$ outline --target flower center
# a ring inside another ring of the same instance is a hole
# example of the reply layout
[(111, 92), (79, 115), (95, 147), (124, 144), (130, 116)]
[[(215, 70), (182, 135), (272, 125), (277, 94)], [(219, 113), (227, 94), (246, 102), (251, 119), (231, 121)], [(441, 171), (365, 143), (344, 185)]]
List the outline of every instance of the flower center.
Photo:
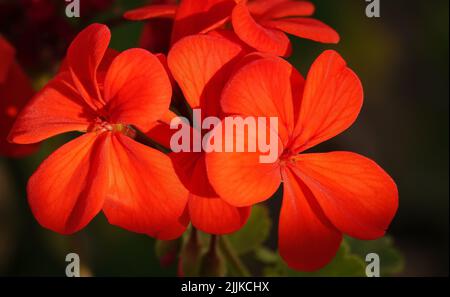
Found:
[(283, 161), (287, 161), (291, 160), (291, 158), (293, 155), (292, 151), (289, 149), (285, 149), (280, 157), (280, 160)]
[(97, 118), (93, 124), (92, 125), (88, 132), (94, 132), (98, 134), (105, 132), (121, 133), (132, 138), (136, 137), (136, 132), (131, 126), (123, 124), (113, 124), (101, 118)]

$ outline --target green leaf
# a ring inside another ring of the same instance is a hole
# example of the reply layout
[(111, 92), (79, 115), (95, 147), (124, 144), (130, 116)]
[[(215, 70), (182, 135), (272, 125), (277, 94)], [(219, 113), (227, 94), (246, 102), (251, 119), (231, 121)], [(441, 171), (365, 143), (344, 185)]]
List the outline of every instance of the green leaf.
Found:
[(271, 225), (271, 221), (268, 210), (265, 206), (259, 205), (255, 205), (252, 209), (250, 217), (248, 221), (244, 227), (238, 231), (230, 235), (226, 236), (234, 248), (235, 252), (240, 255), (245, 254), (256, 249), (261, 246), (268, 237), (270, 233)]
[(315, 272), (309, 273), (296, 271), (289, 268), (284, 262), (280, 256), (278, 256), (278, 261), (274, 266), (268, 267), (264, 270), (264, 275), (269, 276), (325, 276), (329, 277), (346, 276), (365, 276), (365, 263), (361, 257), (351, 254), (350, 249), (347, 243), (344, 240), (334, 259), (325, 267)]
[(394, 243), (392, 237), (386, 236), (377, 240), (369, 241), (362, 241), (350, 238), (346, 239), (350, 246), (353, 253), (357, 254), (365, 260), (366, 255), (370, 253), (375, 253), (379, 255), (380, 259), (380, 272), (381, 276), (389, 276), (400, 273), (404, 268), (404, 259), (400, 252), (395, 248)]

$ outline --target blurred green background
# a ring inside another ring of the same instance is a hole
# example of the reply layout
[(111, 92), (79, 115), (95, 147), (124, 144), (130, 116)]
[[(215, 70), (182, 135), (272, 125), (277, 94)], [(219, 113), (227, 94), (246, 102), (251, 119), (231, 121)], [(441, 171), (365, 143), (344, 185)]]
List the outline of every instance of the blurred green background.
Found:
[[(324, 49), (333, 48), (338, 50), (363, 81), (365, 92), (365, 102), (361, 115), (353, 127), (338, 137), (316, 148), (315, 151), (347, 150), (357, 152), (376, 160), (397, 182), (400, 195), (400, 209), (389, 231), (389, 236), (394, 240), (396, 249), (401, 255), (402, 269), (396, 269), (395, 275), (418, 276), (435, 276), (448, 275), (449, 177), (449, 86), (448, 50), (449, 6), (448, 0), (420, 1), (394, 0), (381, 0), (381, 18), (367, 18), (365, 14), (366, 2), (362, 0), (318, 1), (316, 16), (336, 29), (341, 35), (341, 42), (335, 46), (323, 45), (294, 38), (294, 53), (290, 61), (305, 75), (312, 62)], [(85, 275), (110, 276), (167, 276), (176, 274), (176, 264), (162, 269), (155, 254), (153, 239), (124, 231), (107, 223), (103, 215), (99, 215), (86, 229), (73, 236), (62, 236), (41, 228), (34, 219), (27, 204), (25, 189), (27, 179), (46, 156), (71, 137), (63, 136), (44, 142), (38, 154), (21, 160), (0, 158), (0, 275), (64, 275), (66, 254), (72, 252), (80, 254)], [(142, 24), (120, 21), (119, 15), (127, 9), (141, 5), (144, 1), (122, 1), (115, 2), (111, 8), (95, 17), (96, 21), (105, 21), (112, 25), (113, 38), (111, 46), (120, 50), (136, 46)], [(262, 235), (267, 247), (276, 248), (276, 221), (281, 199), (273, 199), (266, 206), (273, 221), (271, 231)], [(37, 87), (49, 79), (56, 68), (50, 67), (28, 70)], [(348, 244), (354, 253), (362, 255), (377, 249), (380, 242), (366, 245), (349, 240)], [(270, 250), (259, 249), (256, 256), (272, 263)], [(255, 274), (262, 274), (261, 265), (250, 259), (247, 264)], [(268, 275), (289, 274), (284, 270), (275, 266), (264, 273)], [(15, 19), (1, 22), (0, 32), (5, 34), (6, 26), (14, 26)], [(86, 24), (94, 21), (83, 16), (70, 22)], [(64, 17), (64, 9), (56, 13)], [(353, 274), (344, 270), (342, 275)], [(42, 50), (37, 46), (34, 51)]]

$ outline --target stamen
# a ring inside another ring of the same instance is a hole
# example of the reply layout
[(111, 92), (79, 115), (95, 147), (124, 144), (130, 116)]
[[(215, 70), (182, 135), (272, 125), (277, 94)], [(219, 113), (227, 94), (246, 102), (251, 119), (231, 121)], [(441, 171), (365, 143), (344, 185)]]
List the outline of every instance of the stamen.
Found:
[(94, 132), (98, 134), (105, 132), (114, 132), (121, 133), (131, 138), (135, 138), (137, 133), (136, 132), (131, 126), (123, 124), (111, 124), (108, 122), (100, 118), (97, 118), (96, 120), (91, 127), (93, 127), (88, 131), (90, 132)]

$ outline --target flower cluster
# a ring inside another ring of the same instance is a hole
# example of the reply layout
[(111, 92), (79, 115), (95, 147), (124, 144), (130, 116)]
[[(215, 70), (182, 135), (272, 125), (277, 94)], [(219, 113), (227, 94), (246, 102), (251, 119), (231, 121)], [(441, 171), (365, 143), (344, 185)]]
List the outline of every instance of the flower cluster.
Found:
[[(363, 89), (360, 80), (336, 51), (326, 50), (315, 60), (305, 78), (284, 59), (292, 53), (288, 34), (325, 43), (337, 43), (340, 37), (333, 29), (312, 17), (315, 8), (310, 2), (290, 0), (182, 0), (178, 4), (173, 1), (163, 1), (125, 13), (125, 19), (146, 21), (139, 47), (119, 52), (109, 48), (110, 32), (107, 26), (99, 24), (89, 25), (72, 41), (58, 74), (25, 105), (14, 124), (8, 138), (13, 144), (31, 146), (55, 135), (72, 131), (84, 133), (51, 154), (39, 167), (28, 182), (28, 198), (33, 214), (41, 225), (56, 232), (70, 234), (81, 230), (101, 211), (110, 223), (135, 232), (166, 240), (180, 237), (189, 225), (206, 233), (217, 235), (233, 233), (244, 226), (254, 205), (270, 199), (282, 184), (283, 196), (278, 226), (279, 254), (291, 268), (303, 271), (317, 270), (331, 261), (339, 248), (343, 234), (363, 240), (375, 239), (384, 235), (397, 210), (398, 196), (396, 185), (389, 175), (372, 160), (352, 152), (307, 153), (309, 149), (339, 134), (351, 126), (359, 114), (363, 101)], [(277, 117), (279, 124), (276, 134), (278, 157), (271, 163), (260, 163), (261, 151), (215, 151), (171, 152), (170, 140), (175, 132), (170, 126), (174, 118), (187, 114), (198, 108), (204, 117), (213, 116), (221, 121), (215, 128), (206, 130), (192, 123), (193, 135), (209, 135), (210, 139), (223, 137), (220, 127), (226, 117)], [(3, 90), (3, 82), (11, 79), (26, 86), (12, 76), (23, 77), (13, 61), (13, 50), (0, 38), (0, 54), (9, 58), (0, 65), (0, 94), (16, 100), (19, 109), (26, 89), (6, 83), (5, 87), (17, 92)], [(2, 151), (9, 146), (0, 141)]]

